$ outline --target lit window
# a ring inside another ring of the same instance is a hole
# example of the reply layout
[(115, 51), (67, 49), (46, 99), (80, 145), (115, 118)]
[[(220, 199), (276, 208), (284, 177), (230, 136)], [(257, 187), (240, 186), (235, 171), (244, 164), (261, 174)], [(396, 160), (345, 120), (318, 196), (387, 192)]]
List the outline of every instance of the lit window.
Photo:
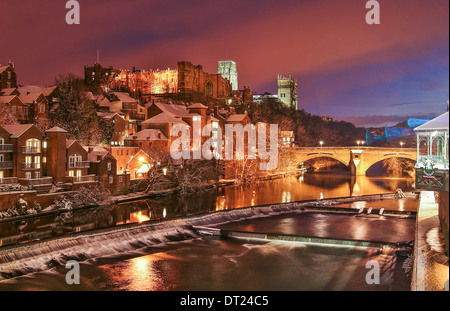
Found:
[(110, 176), (109, 179), (109, 183), (112, 184), (113, 184), (114, 180), (113, 176)]

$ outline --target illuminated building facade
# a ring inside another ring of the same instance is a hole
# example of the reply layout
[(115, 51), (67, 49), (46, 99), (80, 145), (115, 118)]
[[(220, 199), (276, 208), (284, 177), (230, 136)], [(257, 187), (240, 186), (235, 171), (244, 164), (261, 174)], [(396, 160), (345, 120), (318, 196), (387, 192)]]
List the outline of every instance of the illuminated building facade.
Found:
[(293, 109), (297, 109), (298, 105), (298, 92), (297, 79), (291, 75), (287, 76), (279, 75), (277, 80), (278, 84), (278, 98), (284, 105)]

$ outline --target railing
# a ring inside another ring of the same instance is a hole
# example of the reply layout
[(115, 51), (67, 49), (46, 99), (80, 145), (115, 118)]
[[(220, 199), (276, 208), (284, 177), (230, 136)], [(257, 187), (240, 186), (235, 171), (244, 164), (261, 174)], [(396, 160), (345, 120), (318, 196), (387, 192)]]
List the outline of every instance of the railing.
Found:
[(25, 154), (36, 154), (41, 152), (41, 151), (40, 147), (33, 147), (29, 146), (26, 146), (22, 147), (22, 153)]
[(10, 177), (6, 178), (0, 178), (0, 185), (6, 185), (17, 184), (18, 182), (18, 181), (17, 177)]
[(13, 161), (1, 161), (0, 164), (0, 169), (13, 169), (13, 163), (14, 165)]
[(78, 161), (80, 162), (69, 163), (69, 168), (89, 168), (90, 166), (90, 162), (86, 161)]
[(0, 144), (0, 152), (13, 152), (13, 145), (11, 144)]
[(66, 180), (70, 183), (74, 184), (79, 183), (89, 183), (98, 182), (98, 177), (95, 175), (86, 175), (84, 176), (72, 176), (66, 177)]
[(51, 177), (42, 177), (44, 178), (28, 179), (20, 179), (17, 181), (21, 182), (19, 183), (25, 186), (35, 186), (48, 185), (52, 185), (53, 181), (53, 178)]
[(34, 170), (39, 169), (41, 168), (41, 164), (39, 163), (22, 163), (22, 169), (25, 170)]

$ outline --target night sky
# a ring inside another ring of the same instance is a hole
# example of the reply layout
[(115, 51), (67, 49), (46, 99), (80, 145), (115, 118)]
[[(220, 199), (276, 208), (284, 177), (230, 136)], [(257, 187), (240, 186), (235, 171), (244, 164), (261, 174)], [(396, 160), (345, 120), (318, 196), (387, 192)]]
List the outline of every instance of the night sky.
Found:
[(79, 0), (81, 7), (81, 25), (69, 25), (65, 24), (65, 0), (0, 0), (0, 64), (6, 64), (11, 58), (15, 63), (20, 85), (51, 85), (58, 74), (72, 72), (82, 76), (84, 65), (92, 65), (96, 59), (97, 49), (100, 49), (100, 63), (118, 68), (158, 69), (175, 68), (180, 59), (204, 66), (205, 71), (212, 73), (217, 72), (217, 61), (230, 59), (237, 62), (240, 88), (248, 84), (255, 93), (276, 92), (276, 77), (278, 73), (295, 74), (299, 82), (300, 107), (313, 114), (327, 115), (359, 125), (390, 125), (411, 117), (431, 117), (446, 112), (449, 95), (449, 0), (379, 0), (381, 7), (381, 25), (366, 25), (366, 0), (193, 0)]

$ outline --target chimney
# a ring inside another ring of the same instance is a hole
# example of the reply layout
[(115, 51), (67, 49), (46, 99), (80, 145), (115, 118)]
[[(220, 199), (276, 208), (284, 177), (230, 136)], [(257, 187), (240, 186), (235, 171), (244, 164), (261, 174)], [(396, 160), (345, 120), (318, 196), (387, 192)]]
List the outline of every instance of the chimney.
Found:
[(14, 69), (15, 69), (15, 63), (11, 61), (9, 61), (9, 65)]
[(100, 161), (102, 157), (100, 153), (98, 154), (97, 155), (97, 161)]
[(92, 153), (93, 151), (93, 147), (88, 147), (88, 153)]

